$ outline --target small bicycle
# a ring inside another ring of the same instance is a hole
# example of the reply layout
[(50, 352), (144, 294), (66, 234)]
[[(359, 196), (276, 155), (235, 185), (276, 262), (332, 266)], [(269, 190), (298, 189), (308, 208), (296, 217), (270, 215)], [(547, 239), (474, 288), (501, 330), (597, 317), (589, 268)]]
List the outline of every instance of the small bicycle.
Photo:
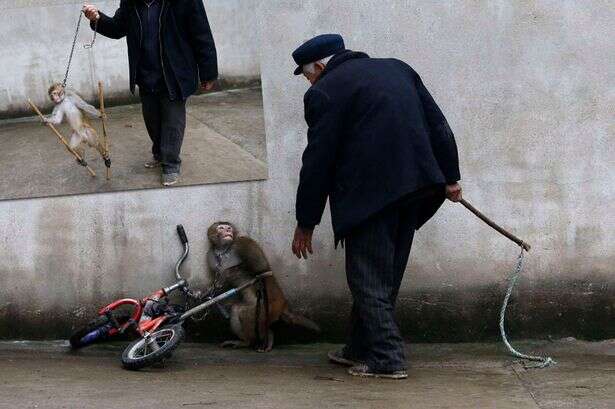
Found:
[[(263, 278), (271, 276), (273, 272), (265, 272), (239, 286), (216, 296), (209, 295), (204, 298), (190, 289), (187, 280), (181, 277), (180, 270), (189, 253), (189, 242), (183, 226), (178, 224), (177, 232), (182, 243), (184, 250), (175, 267), (176, 282), (168, 287), (163, 288), (140, 300), (127, 298), (118, 300), (98, 311), (99, 317), (74, 333), (69, 340), (72, 349), (78, 349), (128, 332), (137, 334), (138, 339), (129, 344), (122, 353), (122, 364), (125, 369), (136, 370), (150, 366), (170, 357), (185, 335), (183, 324), (186, 319), (207, 310), (211, 307), (253, 285)], [(190, 300), (205, 301), (196, 306), (187, 310), (179, 306), (169, 304), (168, 296), (178, 290), (182, 291)], [(118, 309), (127, 305), (134, 307), (131, 315)]]

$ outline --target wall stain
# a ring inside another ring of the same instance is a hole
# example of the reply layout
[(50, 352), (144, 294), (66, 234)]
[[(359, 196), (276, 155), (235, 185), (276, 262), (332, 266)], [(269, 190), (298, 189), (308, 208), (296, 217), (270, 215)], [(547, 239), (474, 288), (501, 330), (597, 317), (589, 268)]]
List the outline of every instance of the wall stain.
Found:
[[(506, 321), (507, 331), (511, 340), (533, 338), (555, 338), (573, 337), (590, 341), (615, 338), (615, 288), (599, 281), (543, 281), (522, 285), (514, 292), (510, 302)], [(403, 292), (399, 297), (397, 316), (404, 336), (411, 342), (466, 342), (495, 341), (499, 339), (498, 317), (505, 290), (504, 284), (466, 288), (462, 290), (439, 289)], [(40, 305), (34, 304), (25, 310), (18, 309), (17, 304), (9, 300), (0, 304), (0, 339), (65, 339), (75, 327), (91, 320), (94, 312), (87, 306), (57, 303), (44, 309)], [(307, 309), (297, 309), (315, 320), (323, 328), (323, 333), (318, 339), (322, 341), (343, 341), (346, 335), (348, 318), (351, 305), (350, 297), (313, 297), (309, 294), (303, 294), (300, 299), (290, 298), (291, 305), (309, 305)], [(231, 336), (226, 322), (214, 312), (205, 321), (198, 323), (189, 322), (188, 327), (191, 339), (198, 341), (219, 341)], [(276, 343), (314, 341), (315, 336), (296, 328), (280, 324), (277, 329)]]

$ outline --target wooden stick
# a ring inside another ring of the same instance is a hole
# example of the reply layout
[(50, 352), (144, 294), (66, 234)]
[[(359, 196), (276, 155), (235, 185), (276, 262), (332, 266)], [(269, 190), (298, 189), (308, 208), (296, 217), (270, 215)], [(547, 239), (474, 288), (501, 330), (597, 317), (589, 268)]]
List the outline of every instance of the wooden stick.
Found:
[(491, 227), (518, 245), (522, 247), (525, 251), (530, 252), (531, 246), (525, 242), (503, 228), (491, 220), (468, 202), (466, 200), (462, 199), (460, 203)]
[[(110, 153), (109, 150), (109, 143), (106, 126), (106, 117), (104, 99), (104, 94), (102, 81), (99, 81), (98, 84), (99, 99), (100, 105), (100, 109), (102, 116), (101, 120), (102, 124), (104, 143), (104, 148), (106, 157), (109, 158)], [(111, 171), (108, 166), (106, 169), (106, 179), (110, 181), (111, 175)]]
[[(70, 147), (66, 140), (58, 130), (51, 123), (45, 122), (45, 123), (56, 135), (60, 141), (67, 149), (79, 162), (83, 162), (82, 157), (74, 150)], [(44, 122), (45, 119), (44, 116), (32, 101), (28, 98), (28, 102), (32, 108)], [(95, 177), (97, 175), (92, 168), (88, 165), (85, 166), (91, 176)]]

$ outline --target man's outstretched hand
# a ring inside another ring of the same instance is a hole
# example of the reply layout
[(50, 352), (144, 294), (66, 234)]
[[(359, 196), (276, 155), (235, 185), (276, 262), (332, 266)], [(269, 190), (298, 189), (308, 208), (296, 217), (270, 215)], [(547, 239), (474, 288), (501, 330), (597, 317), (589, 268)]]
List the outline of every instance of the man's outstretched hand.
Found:
[(312, 245), (312, 241), (313, 229), (305, 229), (297, 226), (295, 230), (294, 237), (292, 245), (292, 250), (296, 257), (300, 259), (302, 258), (307, 259), (309, 254), (313, 254)]
[(463, 199), (462, 194), (462, 188), (460, 184), (458, 183), (453, 183), (455, 184), (450, 184), (446, 186), (446, 198), (453, 202), (458, 202), (462, 200)]
[(87, 19), (91, 21), (97, 21), (100, 17), (99, 11), (97, 7), (93, 5), (85, 4), (82, 8), (82, 10)]

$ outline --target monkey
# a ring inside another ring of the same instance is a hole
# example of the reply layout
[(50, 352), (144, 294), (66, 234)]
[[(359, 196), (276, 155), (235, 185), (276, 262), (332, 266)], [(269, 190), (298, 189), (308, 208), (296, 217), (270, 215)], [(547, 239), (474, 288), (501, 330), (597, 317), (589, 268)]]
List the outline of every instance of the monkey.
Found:
[[(260, 352), (268, 352), (272, 349), (274, 336), (271, 326), (275, 322), (280, 321), (304, 327), (317, 333), (321, 332), (319, 326), (307, 318), (292, 312), (282, 290), (274, 276), (263, 278), (266, 291), (267, 313), (260, 307), (256, 287), (250, 287), (241, 292), (238, 296), (227, 303), (230, 308), (230, 324), (232, 332), (238, 337), (240, 341), (227, 341), (222, 343), (222, 347), (254, 347)], [(238, 229), (230, 222), (219, 221), (214, 223), (208, 228), (207, 235), (210, 243), (210, 247), (207, 253), (207, 261), (210, 278), (216, 286), (222, 290), (236, 287), (260, 274), (270, 271), (271, 267), (264, 252), (259, 244), (248, 236), (240, 235)], [(264, 340), (258, 339), (259, 335), (267, 340), (266, 345), (259, 345)]]
[(59, 83), (55, 83), (49, 88), (48, 93), (50, 99), (55, 105), (52, 113), (49, 117), (44, 119), (43, 122), (57, 125), (61, 123), (65, 116), (72, 131), (69, 142), (70, 148), (77, 152), (83, 161), (85, 150), (83, 146), (84, 143), (91, 147), (95, 148), (100, 154), (105, 162), (106, 167), (110, 167), (111, 163), (110, 159), (103, 144), (99, 139), (97, 133), (87, 121), (83, 114), (84, 112), (96, 117), (102, 118), (103, 114), (94, 107), (86, 102), (74, 92), (65, 92), (64, 86)]

